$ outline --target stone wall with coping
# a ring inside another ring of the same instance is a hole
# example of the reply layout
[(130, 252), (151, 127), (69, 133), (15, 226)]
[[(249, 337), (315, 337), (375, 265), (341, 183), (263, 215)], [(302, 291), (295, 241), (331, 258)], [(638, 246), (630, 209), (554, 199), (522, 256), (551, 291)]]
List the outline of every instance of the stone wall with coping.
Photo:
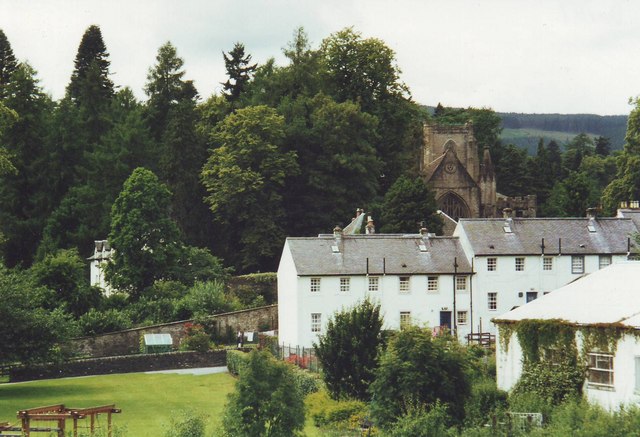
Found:
[[(71, 341), (71, 349), (77, 354), (87, 357), (104, 357), (140, 354), (140, 342), (144, 334), (153, 334), (166, 333), (172, 336), (174, 350), (178, 348), (186, 333), (186, 325), (194, 323), (194, 319), (169, 323), (154, 325), (75, 339)], [(276, 305), (262, 307), (215, 315), (208, 318), (206, 324), (212, 327), (215, 332), (223, 333), (227, 331), (235, 332), (239, 331), (252, 332), (266, 330), (277, 330), (278, 317)]]

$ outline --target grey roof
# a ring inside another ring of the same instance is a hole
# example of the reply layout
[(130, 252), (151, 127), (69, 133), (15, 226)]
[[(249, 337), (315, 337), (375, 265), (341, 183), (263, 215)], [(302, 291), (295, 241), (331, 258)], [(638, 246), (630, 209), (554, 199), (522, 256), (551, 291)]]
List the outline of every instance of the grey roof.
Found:
[[(533, 255), (542, 253), (542, 239), (544, 238), (544, 254), (624, 254), (628, 253), (628, 239), (639, 230), (631, 219), (617, 218), (514, 218), (509, 221), (510, 233), (504, 231), (507, 219), (472, 219), (460, 218), (459, 224), (465, 232), (476, 255)], [(591, 224), (594, 233), (589, 230)], [(630, 242), (633, 248), (633, 237)]]
[(631, 219), (639, 230), (640, 228), (640, 210), (636, 209), (622, 209), (618, 210), (618, 217), (627, 218)]
[(540, 319), (544, 320), (559, 319), (571, 324), (600, 326), (612, 324), (640, 329), (640, 300), (638, 296), (640, 292), (640, 283), (637, 279), (640, 275), (640, 261), (628, 261), (613, 264), (566, 285), (542, 297), (508, 312), (494, 319), (493, 322), (516, 322), (528, 319)]
[[(321, 275), (405, 274), (450, 274), (454, 272), (454, 261), (457, 257), (458, 273), (469, 273), (471, 268), (457, 237), (431, 237), (424, 240), (421, 235), (376, 234), (372, 235), (343, 235), (339, 244), (333, 235), (321, 235), (317, 237), (291, 237), (287, 239), (291, 251), (298, 275), (304, 276)], [(426, 251), (421, 251), (420, 244), (424, 244)], [(337, 246), (339, 252), (335, 253), (332, 246)]]

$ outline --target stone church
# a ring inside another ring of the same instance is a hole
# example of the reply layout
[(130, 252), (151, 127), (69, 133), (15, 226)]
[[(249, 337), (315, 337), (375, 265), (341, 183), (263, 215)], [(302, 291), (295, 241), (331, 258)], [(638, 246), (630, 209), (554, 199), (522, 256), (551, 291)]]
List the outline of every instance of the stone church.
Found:
[(500, 195), (496, 190), (496, 177), (489, 149), (485, 148), (480, 156), (474, 133), (473, 124), (470, 122), (463, 125), (446, 125), (424, 124), (424, 141), (420, 163), (420, 170), (423, 177), (433, 191), (439, 209), (455, 220), (459, 218), (482, 218), (501, 217), (504, 210), (511, 210), (514, 216), (525, 217), (536, 217), (536, 195), (511, 197)]

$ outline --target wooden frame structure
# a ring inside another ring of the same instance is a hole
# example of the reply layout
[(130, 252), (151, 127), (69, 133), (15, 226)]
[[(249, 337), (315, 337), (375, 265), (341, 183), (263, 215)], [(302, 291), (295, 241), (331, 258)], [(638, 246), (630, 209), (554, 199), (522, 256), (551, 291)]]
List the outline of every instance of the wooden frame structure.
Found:
[[(90, 418), (90, 435), (94, 435), (98, 415), (103, 414), (107, 414), (107, 436), (112, 437), (112, 414), (122, 412), (114, 406), (116, 405), (108, 405), (84, 408), (67, 408), (62, 404), (53, 405), (22, 410), (17, 412), (17, 418), (21, 420), (21, 426), (12, 426), (7, 423), (0, 423), (0, 437), (5, 436), (19, 436), (30, 437), (31, 433), (48, 432), (46, 433), (56, 432), (58, 437), (65, 437), (67, 419), (73, 420), (73, 436), (78, 437), (78, 419)], [(44, 427), (32, 426), (32, 422), (57, 422), (57, 427)], [(22, 434), (3, 434), (3, 431), (18, 431)]]

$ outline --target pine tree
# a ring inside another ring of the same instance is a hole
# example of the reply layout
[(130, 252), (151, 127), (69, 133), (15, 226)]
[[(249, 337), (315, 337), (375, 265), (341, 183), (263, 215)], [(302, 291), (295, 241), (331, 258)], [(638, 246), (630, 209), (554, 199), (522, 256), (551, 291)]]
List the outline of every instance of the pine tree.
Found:
[(9, 82), (11, 75), (16, 69), (18, 65), (10, 44), (5, 34), (1, 28), (0, 31), (0, 99), (4, 98), (4, 89)]
[(83, 101), (83, 87), (88, 86), (93, 86), (98, 90), (98, 94), (104, 98), (110, 98), (114, 93), (114, 87), (113, 83), (110, 79), (108, 54), (99, 26), (92, 25), (85, 31), (78, 49), (70, 82), (67, 88), (67, 94), (73, 101)]
[(239, 98), (257, 67), (257, 64), (250, 64), (252, 56), (249, 54), (245, 54), (245, 48), (243, 44), (238, 42), (234, 44), (233, 49), (227, 53), (222, 52), (225, 63), (225, 67), (229, 78), (225, 83), (222, 83), (224, 92), (227, 99), (231, 102), (237, 102)]

